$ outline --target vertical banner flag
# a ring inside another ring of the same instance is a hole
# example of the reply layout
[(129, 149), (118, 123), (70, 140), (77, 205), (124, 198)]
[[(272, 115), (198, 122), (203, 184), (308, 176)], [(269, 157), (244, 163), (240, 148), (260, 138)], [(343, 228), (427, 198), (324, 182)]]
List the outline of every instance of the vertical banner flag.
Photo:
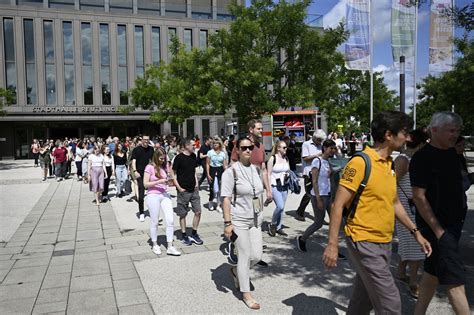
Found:
[(370, 0), (347, 0), (346, 7), (346, 20), (347, 30), (349, 33), (349, 37), (345, 45), (345, 62), (346, 68), (353, 70), (370, 70)]
[(391, 41), (393, 60), (395, 66), (398, 70), (399, 66), (400, 56), (405, 56), (405, 70), (413, 70), (414, 56), (415, 32), (415, 19), (416, 9), (414, 5), (411, 5), (411, 0), (392, 0), (391, 21)]
[(452, 70), (453, 54), (453, 45), (452, 41), (453, 37), (454, 26), (450, 18), (445, 15), (445, 10), (449, 10), (452, 6), (452, 0), (432, 0), (430, 14), (430, 30), (429, 53), (429, 72), (443, 72)]

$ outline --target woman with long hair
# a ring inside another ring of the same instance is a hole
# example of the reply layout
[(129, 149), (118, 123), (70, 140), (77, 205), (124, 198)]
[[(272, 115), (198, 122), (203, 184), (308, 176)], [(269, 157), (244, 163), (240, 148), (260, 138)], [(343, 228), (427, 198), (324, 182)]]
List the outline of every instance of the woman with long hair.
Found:
[(242, 293), (243, 302), (251, 309), (256, 310), (260, 309), (260, 306), (253, 297), (250, 288), (250, 268), (259, 262), (262, 257), (262, 237), (261, 226), (263, 219), (263, 184), (259, 172), (256, 166), (251, 164), (250, 159), (254, 145), (248, 138), (244, 137), (238, 139), (236, 144), (238, 156), (238, 160), (222, 174), (222, 188), (224, 220), (224, 236), (236, 244), (239, 255), (237, 267), (232, 267), (230, 271), (236, 286)]
[(123, 198), (123, 190), (125, 182), (127, 178), (127, 156), (123, 149), (123, 145), (120, 143), (116, 143), (115, 149), (113, 157), (114, 159), (115, 173), (116, 197)]
[(276, 207), (273, 213), (272, 220), (269, 230), (270, 236), (276, 236), (276, 234), (284, 236), (289, 236), (283, 231), (282, 224), (284, 209), (288, 194), (288, 186), (286, 182), (287, 177), (290, 170), (289, 162), (286, 156), (287, 149), (287, 145), (285, 141), (279, 139), (273, 147), (272, 154), (267, 162), (268, 178), (269, 183), (271, 183), (273, 200), (275, 203)]
[(165, 152), (161, 149), (157, 149), (154, 153), (150, 164), (146, 166), (143, 179), (144, 187), (148, 189), (147, 197), (146, 201), (149, 209), (151, 222), (150, 229), (150, 237), (153, 244), (152, 250), (157, 256), (162, 253), (157, 241), (157, 232), (159, 221), (160, 211), (161, 209), (165, 217), (166, 227), (167, 255), (178, 256), (182, 254), (173, 246), (174, 224), (174, 218), (171, 198), (167, 191), (168, 178), (166, 156)]
[(97, 206), (100, 206), (101, 199), (101, 195), (104, 189), (104, 180), (107, 176), (107, 172), (104, 159), (104, 146), (94, 146), (93, 153), (89, 155), (88, 162), (88, 174), (90, 191), (95, 193), (95, 201)]
[[(222, 141), (216, 137), (213, 142), (213, 148), (207, 153), (206, 164), (207, 176), (209, 184), (209, 189), (210, 193), (209, 200), (209, 210), (214, 210), (214, 202), (217, 206), (216, 210), (221, 213), (222, 211), (220, 198), (221, 182), (221, 178), (224, 171), (227, 167), (227, 158)], [(214, 188), (214, 183), (217, 178), (218, 188), (216, 192)]]
[(48, 176), (48, 170), (51, 163), (51, 150), (50, 145), (47, 141), (44, 145), (40, 145), (39, 152), (39, 163), (41, 167), (42, 173), (42, 181), (46, 181), (46, 180)]
[(115, 175), (115, 172), (114, 159), (111, 153), (110, 149), (108, 145), (104, 145), (104, 162), (106, 169), (106, 177), (104, 180), (104, 189), (102, 193), (102, 202), (106, 202), (110, 200), (108, 196), (110, 181), (111, 177)]

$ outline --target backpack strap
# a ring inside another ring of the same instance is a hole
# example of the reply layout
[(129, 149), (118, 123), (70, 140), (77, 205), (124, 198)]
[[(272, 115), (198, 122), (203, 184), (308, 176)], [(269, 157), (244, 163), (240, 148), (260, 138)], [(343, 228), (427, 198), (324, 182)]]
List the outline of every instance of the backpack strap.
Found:
[(232, 170), (234, 179), (233, 196), (233, 205), (234, 207), (236, 203), (237, 189), (237, 179), (238, 181), (237, 173), (235, 167), (231, 166)]
[(362, 152), (356, 152), (351, 158), (351, 160), (356, 157), (360, 157), (364, 160), (365, 164), (364, 178), (363, 179), (358, 188), (350, 205), (348, 209), (344, 207), (344, 216), (351, 219), (354, 217), (356, 210), (358, 204), (361, 196), (367, 184), (368, 180), (370, 176), (371, 168), (371, 162), (369, 157), (366, 153)]

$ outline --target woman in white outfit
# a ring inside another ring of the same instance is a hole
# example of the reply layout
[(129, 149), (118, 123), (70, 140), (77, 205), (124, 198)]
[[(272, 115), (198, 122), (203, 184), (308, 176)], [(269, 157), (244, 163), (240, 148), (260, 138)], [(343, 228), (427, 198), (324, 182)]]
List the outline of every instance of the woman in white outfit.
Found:
[(169, 255), (178, 256), (182, 254), (173, 246), (174, 224), (174, 220), (172, 203), (170, 195), (167, 192), (168, 175), (166, 169), (167, 165), (165, 157), (166, 155), (162, 149), (157, 149), (154, 153), (151, 163), (146, 166), (144, 173), (144, 187), (148, 189), (146, 201), (149, 209), (151, 222), (150, 229), (150, 236), (153, 244), (152, 251), (157, 255), (161, 255), (161, 249), (157, 242), (157, 230), (159, 221), (160, 209), (164, 214), (166, 225), (167, 253)]
[(222, 190), (221, 195), (224, 199), (223, 201), (224, 231), (225, 237), (229, 239), (235, 243), (239, 254), (237, 268), (233, 267), (230, 270), (236, 286), (242, 293), (244, 303), (251, 309), (256, 310), (260, 309), (260, 305), (256, 302), (251, 293), (250, 288), (250, 267), (258, 263), (262, 257), (262, 237), (261, 226), (263, 219), (263, 185), (258, 169), (250, 163), (250, 158), (254, 145), (248, 138), (240, 138), (236, 143), (239, 160), (226, 170), (222, 176)]

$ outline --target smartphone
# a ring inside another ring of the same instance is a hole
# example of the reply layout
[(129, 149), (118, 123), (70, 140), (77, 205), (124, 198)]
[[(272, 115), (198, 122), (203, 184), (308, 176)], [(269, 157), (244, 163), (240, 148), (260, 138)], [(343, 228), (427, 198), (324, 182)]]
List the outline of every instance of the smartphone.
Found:
[(232, 236), (231, 234), (230, 240), (231, 242), (235, 242), (238, 237), (238, 236), (233, 230), (232, 232)]

